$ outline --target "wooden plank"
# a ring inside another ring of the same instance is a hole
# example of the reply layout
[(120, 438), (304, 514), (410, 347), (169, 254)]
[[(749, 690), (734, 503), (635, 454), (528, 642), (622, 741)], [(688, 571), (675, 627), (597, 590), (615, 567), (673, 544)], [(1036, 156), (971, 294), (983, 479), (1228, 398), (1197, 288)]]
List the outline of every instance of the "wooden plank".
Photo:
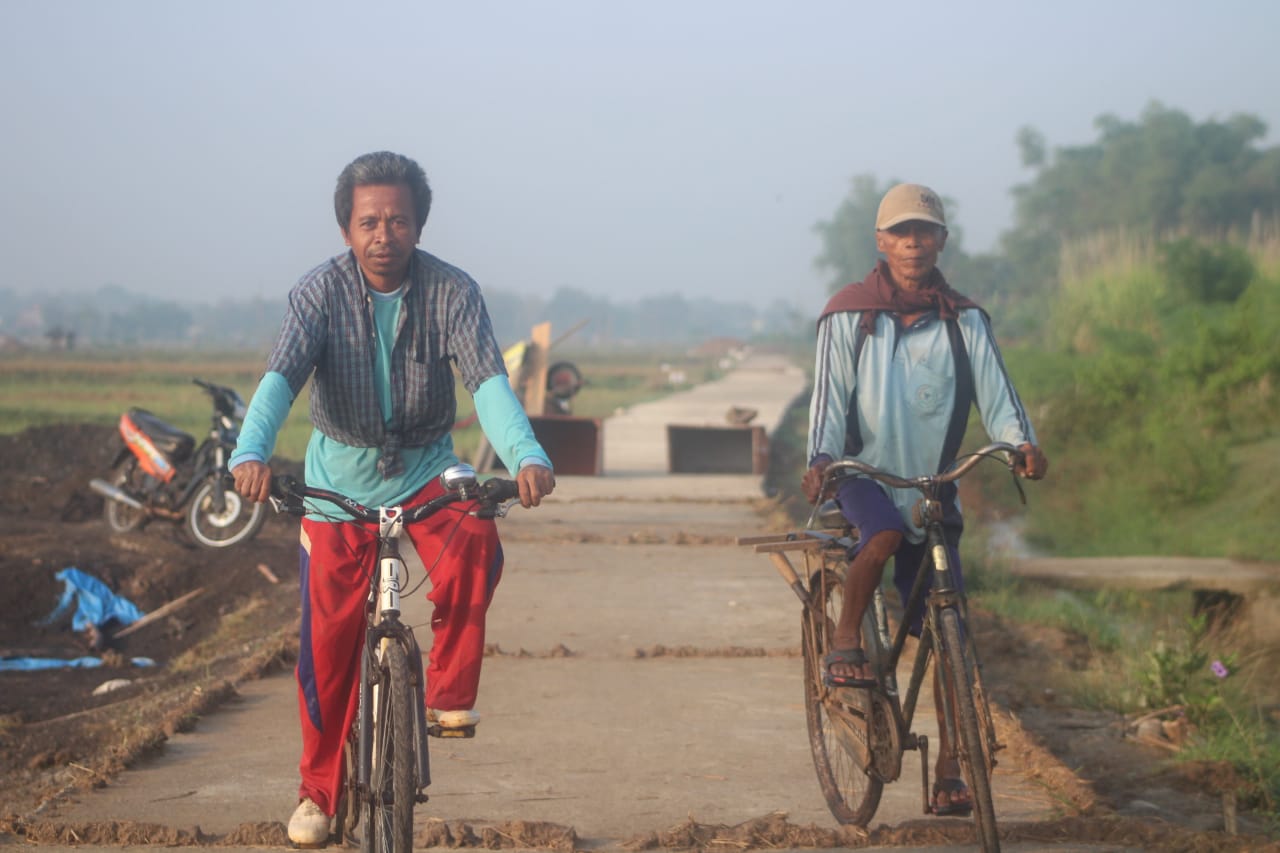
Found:
[(794, 586), (800, 582), (797, 574), (790, 562), (784, 554), (776, 552), (770, 553), (770, 558), (780, 575), (789, 585)]
[(205, 588), (198, 588), (146, 614), (142, 617), (119, 631), (112, 634), (113, 639), (126, 636), (178, 609), (203, 592)]
[(531, 340), (525, 356), (523, 373), (524, 395), (522, 400), (526, 413), (531, 416), (540, 416), (544, 414), (547, 376), (551, 343), (551, 323), (545, 322), (532, 327)]
[(740, 536), (735, 539), (735, 544), (742, 545), (751, 545), (763, 543), (786, 541), (792, 541), (797, 535), (793, 533), (777, 533), (752, 536)]
[(826, 531), (813, 530), (776, 534), (736, 537), (736, 545), (752, 546), (756, 553), (769, 553), (796, 550), (810, 550), (822, 548), (832, 544), (847, 548), (853, 541), (842, 535), (843, 531), (832, 530)]
[(830, 545), (831, 540), (810, 539), (785, 542), (755, 544), (753, 550), (757, 553), (770, 554), (791, 551), (805, 551), (820, 550)]

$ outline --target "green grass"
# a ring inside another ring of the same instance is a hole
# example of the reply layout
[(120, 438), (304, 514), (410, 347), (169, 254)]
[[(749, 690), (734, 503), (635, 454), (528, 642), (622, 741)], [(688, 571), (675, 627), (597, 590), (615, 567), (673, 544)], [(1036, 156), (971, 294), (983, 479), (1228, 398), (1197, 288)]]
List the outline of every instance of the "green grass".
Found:
[[(1065, 469), (1059, 464), (1045, 483), (1035, 486), (1028, 513), (1030, 544), (1059, 556), (1114, 556), (1164, 554), (1197, 557), (1226, 557), (1249, 560), (1274, 560), (1280, 552), (1280, 526), (1273, 522), (1280, 513), (1280, 435), (1239, 443), (1226, 453), (1231, 485), (1212, 499), (1191, 504), (1159, 505), (1150, 501), (1151, 486), (1142, 470), (1123, 467), (1122, 454), (1106, 455), (1106, 464), (1087, 459), (1055, 460), (1074, 467), (1076, 474), (1088, 477), (1092, 487), (1085, 492), (1056, 481), (1055, 475)], [(1116, 473), (1100, 478), (1098, 470), (1109, 467)]]
[[(554, 351), (552, 361), (567, 361), (575, 364), (583, 376), (582, 388), (572, 401), (572, 414), (579, 417), (604, 418), (612, 415), (619, 409), (660, 398), (680, 389), (712, 380), (722, 374), (713, 359), (705, 356), (665, 353), (660, 351), (596, 352), (566, 350)], [(674, 385), (669, 380), (672, 371), (681, 371), (685, 379), (684, 385)]]
[[(19, 354), (0, 358), (0, 434), (12, 434), (33, 426), (62, 422), (116, 424), (122, 412), (133, 406), (147, 409), (175, 426), (199, 437), (208, 429), (211, 411), (208, 396), (190, 380), (195, 377), (234, 388), (248, 401), (256, 387), (264, 367), (266, 354), (109, 351), (105, 352)], [(687, 384), (703, 383), (719, 374), (713, 358), (656, 351), (633, 352), (554, 351), (554, 360), (575, 362), (584, 378), (584, 385), (573, 401), (574, 416), (604, 418), (624, 407), (661, 397), (679, 388), (668, 381), (670, 370), (683, 370)], [(277, 440), (276, 455), (301, 461), (311, 432), (307, 391), (296, 402)], [(472, 457), (481, 435), (478, 425), (455, 430), (452, 436), (456, 453), (463, 459)], [(464, 422), (473, 412), (473, 400), (458, 382), (457, 419)]]
[[(1191, 591), (1081, 590), (1054, 588), (981, 566), (981, 558), (965, 556), (966, 577), (978, 580), (971, 595), (975, 606), (995, 613), (1007, 621), (1063, 631), (1087, 644), (1090, 658), (1083, 669), (1055, 665), (1044, 673), (1045, 684), (1058, 695), (1057, 703), (1072, 707), (1105, 710), (1127, 715), (1173, 708), (1165, 717), (1182, 717), (1192, 726), (1188, 742), (1176, 755), (1176, 760), (1206, 762), (1230, 767), (1240, 806), (1280, 820), (1280, 727), (1266, 709), (1276, 707), (1280, 691), (1274, 679), (1275, 652), (1248, 648), (1228, 632), (1208, 630), (1205, 619), (1191, 617), (1194, 605)], [(1213, 672), (1215, 663), (1225, 666), (1224, 675)]]
[[(119, 353), (80, 353), (27, 355), (0, 359), (0, 433), (12, 434), (32, 426), (60, 422), (78, 422), (114, 425), (128, 408), (141, 407), (199, 438), (208, 430), (212, 411), (208, 395), (191, 381), (194, 377), (235, 388), (248, 402), (262, 373), (265, 357), (248, 357), (238, 354), (147, 353), (143, 354)], [(279, 436), (276, 453), (287, 458), (302, 459), (310, 427), (305, 400), (299, 400)]]

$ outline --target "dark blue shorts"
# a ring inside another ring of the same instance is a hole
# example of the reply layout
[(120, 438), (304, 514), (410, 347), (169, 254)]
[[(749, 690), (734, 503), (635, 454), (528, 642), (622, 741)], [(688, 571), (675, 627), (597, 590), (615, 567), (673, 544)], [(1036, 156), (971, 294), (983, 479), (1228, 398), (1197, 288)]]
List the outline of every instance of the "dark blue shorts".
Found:
[[(845, 518), (858, 529), (860, 542), (867, 542), (877, 533), (887, 530), (897, 531), (903, 535), (902, 543), (894, 555), (893, 582), (899, 593), (902, 605), (906, 606), (919, 568), (926, 553), (926, 542), (912, 543), (906, 539), (908, 528), (897, 507), (878, 483), (868, 478), (860, 477), (843, 481), (839, 486), (836, 497)], [(952, 500), (948, 502), (944, 515), (944, 534), (956, 583), (960, 591), (964, 589), (958, 547), (963, 525), (956, 503)], [(910, 633), (919, 636), (922, 626), (923, 606), (906, 617), (910, 625)]]

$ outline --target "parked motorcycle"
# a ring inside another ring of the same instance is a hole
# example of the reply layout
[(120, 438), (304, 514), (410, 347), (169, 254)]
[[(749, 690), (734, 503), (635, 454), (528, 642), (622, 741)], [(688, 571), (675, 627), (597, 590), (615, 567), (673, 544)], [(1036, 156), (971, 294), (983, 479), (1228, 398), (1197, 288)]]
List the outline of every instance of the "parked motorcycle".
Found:
[(197, 448), (195, 438), (143, 409), (131, 408), (120, 417), (119, 429), (125, 445), (113, 461), (109, 480), (93, 479), (89, 486), (105, 498), (105, 519), (114, 532), (132, 532), (156, 517), (187, 525), (197, 545), (211, 549), (230, 547), (253, 538), (263, 526), (267, 513), (266, 505), (245, 500), (235, 491), (226, 463), (235, 446), (247, 406), (236, 390), (197, 379), (192, 380), (211, 397), (213, 410), (209, 435)]

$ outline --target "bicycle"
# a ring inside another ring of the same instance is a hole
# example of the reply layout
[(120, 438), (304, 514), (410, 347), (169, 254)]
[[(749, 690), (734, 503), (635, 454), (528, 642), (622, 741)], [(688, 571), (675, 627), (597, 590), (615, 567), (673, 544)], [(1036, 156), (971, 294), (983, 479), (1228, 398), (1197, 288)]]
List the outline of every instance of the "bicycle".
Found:
[[(1011, 472), (1022, 454), (1010, 443), (992, 443), (959, 459), (947, 472), (904, 478), (852, 459), (833, 462), (824, 476), (822, 495), (844, 476), (866, 476), (892, 487), (917, 489), (922, 496), (913, 509), (914, 521), (925, 530), (927, 549), (902, 613), (914, 613), (923, 602), (923, 622), (905, 695), (899, 692), (897, 670), (911, 627), (904, 619), (891, 637), (883, 588), (878, 585), (861, 625), (863, 648), (878, 685), (872, 688), (830, 687), (824, 682), (823, 659), (830, 649), (843, 602), (845, 570), (857, 546), (857, 532), (848, 525), (833, 499), (817, 504), (804, 530), (782, 534), (738, 538), (737, 542), (767, 555), (804, 606), (802, 620), (805, 705), (810, 745), (818, 780), (832, 814), (840, 823), (867, 826), (878, 808), (884, 785), (899, 779), (905, 750), (920, 751), (925, 814), (932, 812), (927, 736), (911, 731), (918, 698), (931, 660), (939, 667), (941, 686), (955, 701), (944, 703), (945, 713), (938, 723), (968, 783), (979, 844), (987, 851), (1000, 850), (990, 782), (1000, 744), (981, 675), (981, 664), (968, 622), (967, 603), (953, 576), (942, 526), (941, 487), (967, 474), (983, 459), (1002, 455)], [(804, 553), (806, 577), (801, 578), (786, 555), (789, 550)], [(1015, 476), (1014, 482), (1025, 504), (1025, 495)]]
[(305, 486), (289, 475), (273, 477), (271, 501), (276, 510), (299, 516), (314, 510), (307, 502), (321, 499), (341, 508), (352, 521), (379, 525), (376, 567), (370, 566), (370, 584), (366, 610), (367, 621), (358, 685), (358, 710), (346, 743), (346, 784), (337, 809), (339, 840), (355, 840), (356, 829), (363, 825), (359, 840), (362, 851), (412, 851), (413, 807), (428, 800), (425, 790), (431, 784), (427, 735), (472, 737), (475, 728), (445, 731), (427, 721), (422, 655), (411, 627), (400, 620), (400, 599), (407, 580), (405, 563), (399, 552), (399, 539), (406, 527), (452, 505), (467, 501), (471, 506), (460, 510), (481, 518), (503, 517), (520, 494), (516, 481), (494, 478), (481, 483), (471, 465), (455, 464), (439, 475), (445, 493), (417, 507), (367, 507), (338, 493)]

